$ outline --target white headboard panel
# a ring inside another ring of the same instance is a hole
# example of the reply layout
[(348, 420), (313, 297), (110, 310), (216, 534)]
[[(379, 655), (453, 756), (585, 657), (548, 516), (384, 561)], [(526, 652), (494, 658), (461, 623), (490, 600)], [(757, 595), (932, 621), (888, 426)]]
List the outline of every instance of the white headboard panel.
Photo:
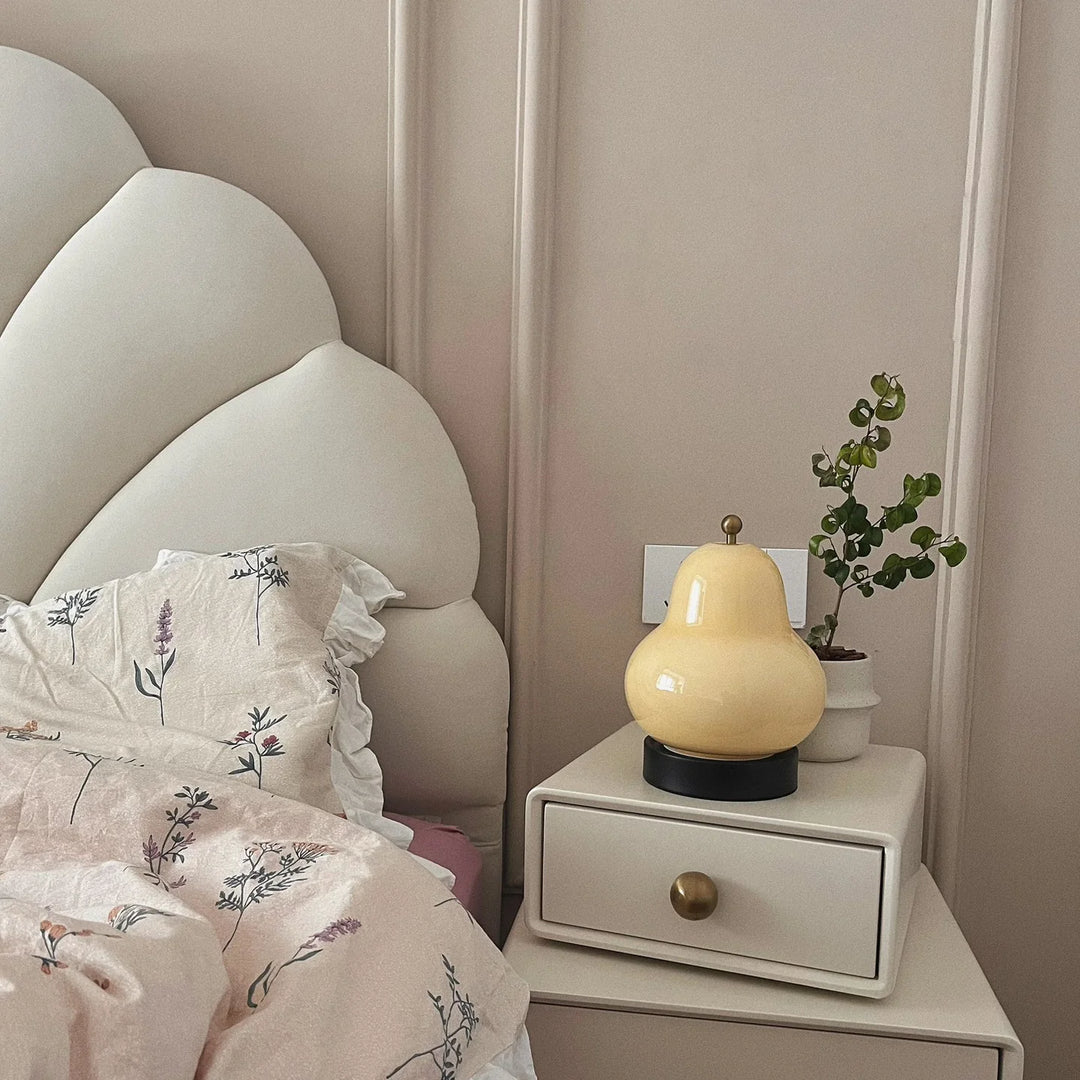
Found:
[[(341, 343), (333, 302), (321, 273), (295, 234), (258, 199), (212, 178), (148, 167), (119, 114), (85, 83), (50, 62), (0, 47), (0, 226), (17, 240), (0, 292), (23, 297), (0, 334), (0, 522), (0, 591), (29, 600), (148, 568), (161, 547), (222, 550), (275, 542), (318, 540), (341, 546), (381, 568), (408, 596), (385, 616), (389, 639), (381, 652), (359, 669), (364, 692), (375, 713), (374, 746), (383, 764), (388, 808), (459, 823), (485, 853), (485, 924), (493, 930), (498, 920), (508, 698), (507, 662), (502, 643), (472, 598), (480, 552), (475, 511), (458, 458), (433, 411), (403, 379)], [(67, 215), (62, 229), (45, 229), (39, 179)], [(68, 95), (80, 120), (71, 131), (54, 120)], [(46, 110), (45, 138), (34, 135), (37, 101)], [(112, 164), (86, 166), (98, 149)], [(54, 172), (81, 162), (64, 183)], [(2, 91), (17, 82), (20, 94), (9, 99)]]
[[(0, 506), (21, 506), (37, 542), (33, 546), (0, 549), (0, 580), (20, 598), (44, 576), (53, 560), (99, 507), (149, 458), (201, 416), (252, 385), (287, 368), (314, 347), (340, 336), (336, 313), (326, 282), (303, 244), (268, 207), (238, 189), (208, 177), (147, 167), (134, 175), (61, 249), (32, 285), (0, 337), (0, 403), (20, 424), (0, 431)], [(79, 486), (64, 483), (72, 459), (79, 461)]]
[(5, 151), (0, 163), (0, 235), (3, 239), (3, 258), (0, 262), (0, 328), (4, 325), (39, 274), (69, 237), (118, 190), (132, 174), (150, 164), (138, 140), (113, 104), (93, 87), (69, 71), (33, 55), (4, 48), (0, 68), (0, 146)]
[[(317, 539), (349, 550), (382, 569), (407, 595), (404, 605), (428, 609), (472, 597), (480, 551), (475, 513), (463, 471), (445, 432), (429, 405), (399, 376), (338, 341), (317, 347), (284, 372), (246, 390), (194, 422), (130, 479), (70, 544), (37, 591), (39, 598), (150, 566), (162, 546), (207, 550), (234, 549), (258, 543)], [(126, 367), (114, 362), (100, 396), (125, 392)]]

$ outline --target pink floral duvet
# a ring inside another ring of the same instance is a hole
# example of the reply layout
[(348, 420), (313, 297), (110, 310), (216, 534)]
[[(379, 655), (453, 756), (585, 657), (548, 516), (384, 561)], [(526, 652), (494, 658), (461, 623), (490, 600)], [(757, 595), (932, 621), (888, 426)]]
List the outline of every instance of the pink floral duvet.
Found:
[(0, 753), (0, 1071), (5, 1080), (28, 1078), (266, 1080), (466, 1080), (513, 1043), (526, 1014), (528, 991), (462, 906), (427, 871), (381, 836), (337, 817), (224, 777), (119, 757), (106, 745), (75, 748), (35, 738), (22, 725), (5, 722)]

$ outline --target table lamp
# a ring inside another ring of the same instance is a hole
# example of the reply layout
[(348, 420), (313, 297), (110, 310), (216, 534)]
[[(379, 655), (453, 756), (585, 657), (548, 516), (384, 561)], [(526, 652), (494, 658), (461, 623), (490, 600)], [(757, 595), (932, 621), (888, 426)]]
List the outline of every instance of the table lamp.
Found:
[(825, 677), (817, 657), (790, 627), (782, 578), (774, 562), (762, 549), (736, 541), (743, 522), (732, 514), (722, 521), (725, 543), (707, 543), (690, 554), (677, 571), (665, 620), (641, 641), (630, 657), (625, 674), (625, 694), (631, 713), (646, 733), (642, 775), (653, 786), (686, 796), (724, 800), (754, 800), (780, 797), (797, 790), (798, 743), (812, 731), (823, 713), (826, 694)]

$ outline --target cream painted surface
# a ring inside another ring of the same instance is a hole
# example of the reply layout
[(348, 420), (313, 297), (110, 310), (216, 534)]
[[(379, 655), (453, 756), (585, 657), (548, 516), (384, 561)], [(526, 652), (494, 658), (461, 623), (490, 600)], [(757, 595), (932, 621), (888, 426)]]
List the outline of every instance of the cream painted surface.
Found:
[(155, 165), (210, 174), (246, 189), (276, 210), (300, 236), (325, 274), (338, 307), (344, 340), (366, 354), (382, 361), (385, 330), (385, 236), (387, 109), (387, 4), (378, 0), (253, 0), (111, 3), (106, 0), (61, 0), (55, 3), (5, 3), (0, 28), (0, 42), (48, 57), (80, 74), (110, 98), (125, 116)]
[(1076, 1021), (1080, 1011), (1080, 794), (1080, 681), (1076, 659), (1080, 582), (1074, 570), (1080, 507), (1080, 436), (1077, 425), (1080, 264), (1080, 133), (1075, 120), (1080, 90), (1080, 8), (1066, 0), (1024, 0), (996, 373), (966, 819), (962, 841), (957, 916), (1027, 1049), (1027, 1080), (1052, 1080), (1080, 1075), (1080, 1049)]
[[(702, 966), (726, 968), (724, 953), (873, 979), (876, 975), (883, 855), (881, 848), (554, 803), (544, 806), (541, 916), (545, 922), (585, 928), (649, 943), (658, 942), (689, 946)], [(707, 874), (719, 888), (720, 899), (714, 914), (697, 922), (678, 917), (668, 891), (677, 877), (689, 869)]]
[(932, 1077), (936, 1080), (999, 1080), (999, 1054), (994, 1048), (768, 1026), (533, 1003), (527, 1017), (537, 1074), (548, 1080), (579, 1080), (583, 1077), (620, 1077), (624, 1080), (665, 1080), (673, 1076), (738, 1076), (740, 1080), (773, 1080), (780, 1076), (797, 1076), (802, 1080), (863, 1080), (871, 1074), (876, 1080), (909, 1080), (913, 1077)]
[(423, 272), (421, 388), (451, 436), (470, 481), (480, 527), (481, 561), (475, 596), (490, 620), (502, 630), (506, 565), (508, 400), (511, 324), (517, 5), (503, 0), (454, 0), (428, 6), (428, 104), (424, 114)]
[[(846, 412), (875, 370), (901, 372), (911, 402), (867, 502), (890, 499), (905, 471), (940, 468), (944, 457), (959, 228), (966, 148), (975, 3), (910, 2), (883, 9), (846, 3), (761, 5), (706, 2), (668, 5), (593, 0), (562, 5), (557, 200), (541, 704), (533, 724), (528, 773), (534, 783), (626, 720), (622, 668), (644, 631), (639, 616), (642, 547), (646, 543), (695, 543), (717, 538), (722, 515), (739, 512), (750, 544), (800, 547), (817, 525), (824, 501), (808, 470), (811, 452), (847, 437)], [(840, 637), (873, 653), (882, 703), (875, 717), (875, 739), (924, 748), (934, 614), (934, 585), (913, 582), (895, 595), (845, 600)], [(818, 618), (829, 602), (828, 581), (812, 567), (808, 614)]]

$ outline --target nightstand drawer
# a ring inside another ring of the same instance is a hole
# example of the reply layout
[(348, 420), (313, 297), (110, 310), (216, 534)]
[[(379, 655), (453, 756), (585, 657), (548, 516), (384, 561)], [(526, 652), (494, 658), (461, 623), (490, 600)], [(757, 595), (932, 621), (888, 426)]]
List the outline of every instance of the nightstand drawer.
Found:
[(810, 1080), (998, 1080), (1000, 1055), (997, 1048), (832, 1031), (821, 1031), (533, 1003), (527, 1021), (537, 1075), (545, 1080), (580, 1080), (587, 1077), (617, 1077), (638, 1080), (666, 1080), (674, 1076), (727, 1076), (745, 1080), (776, 1080), (779, 1076)]
[[(882, 888), (883, 850), (876, 847), (549, 802), (544, 807), (540, 913), (543, 921), (701, 950), (701, 963), (710, 965), (709, 954), (728, 954), (873, 979), (878, 969), (878, 936)], [(717, 910), (698, 922), (677, 916), (668, 896), (673, 880), (686, 870), (703, 872), (717, 884)]]

